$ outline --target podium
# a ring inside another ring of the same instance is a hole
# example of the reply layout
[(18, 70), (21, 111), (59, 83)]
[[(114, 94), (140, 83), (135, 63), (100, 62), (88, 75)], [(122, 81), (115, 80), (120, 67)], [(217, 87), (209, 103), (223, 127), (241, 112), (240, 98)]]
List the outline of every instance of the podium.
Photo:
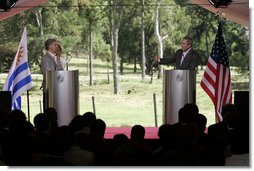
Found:
[(45, 75), (46, 85), (46, 103), (46, 107), (52, 107), (56, 109), (58, 118), (57, 121), (59, 126), (68, 125), (75, 116), (79, 114), (79, 72), (78, 70), (68, 71), (60, 70), (62, 71), (46, 71)]
[(194, 70), (164, 70), (163, 73), (163, 123), (172, 124), (177, 123), (179, 119), (178, 118), (178, 113), (179, 109), (183, 107), (186, 103), (196, 103), (196, 71)]

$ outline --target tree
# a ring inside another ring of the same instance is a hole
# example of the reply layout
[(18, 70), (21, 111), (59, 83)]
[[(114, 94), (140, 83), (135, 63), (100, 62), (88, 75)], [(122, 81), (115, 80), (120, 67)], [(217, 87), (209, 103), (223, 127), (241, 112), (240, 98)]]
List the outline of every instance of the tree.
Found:
[(239, 25), (228, 21), (225, 21), (225, 22), (222, 26), (228, 53), (229, 57), (230, 66), (236, 66), (237, 71), (240, 73), (245, 74), (249, 74), (249, 48), (248, 44), (249, 40), (249, 31), (246, 27), (240, 26), (239, 28)]
[(86, 1), (82, 1), (78, 4), (81, 6), (80, 11), (81, 9), (80, 13), (82, 13), (85, 17), (88, 22), (89, 40), (89, 56), (88, 61), (89, 81), (90, 79), (89, 84), (90, 86), (93, 85), (93, 62), (94, 56), (93, 56), (94, 38), (94, 31), (96, 28), (98, 22), (102, 17), (100, 13), (102, 12), (98, 6), (103, 2), (99, 1), (90, 1), (84, 0)]
[(141, 0), (142, 9), (141, 14), (141, 44), (142, 44), (141, 48), (142, 64), (142, 80), (146, 79), (145, 78), (145, 68), (146, 64), (145, 51), (145, 39), (144, 24), (144, 5), (145, 1), (144, 3), (145, 0)]
[[(154, 23), (155, 25), (154, 30), (155, 28), (155, 34), (157, 39), (158, 51), (158, 58), (163, 58), (163, 40), (168, 37), (168, 35), (162, 36), (161, 35), (159, 29), (160, 31), (159, 24), (159, 12), (161, 1), (162, 0), (157, 0), (156, 4), (155, 15)], [(161, 67), (159, 67), (158, 74), (158, 78), (162, 77), (161, 76)]]
[(118, 77), (118, 60), (117, 62), (118, 53), (117, 55), (118, 49), (118, 35), (120, 26), (120, 22), (122, 17), (123, 11), (123, 2), (120, 0), (113, 0), (113, 4), (112, 5), (111, 0), (108, 0), (109, 6), (110, 6), (109, 11), (110, 9), (109, 16), (109, 20), (111, 28), (111, 33), (112, 39), (111, 37), (112, 55), (112, 61), (113, 71), (114, 89), (114, 94), (120, 94), (119, 80)]
[[(44, 36), (43, 25), (42, 8), (35, 8), (33, 11), (39, 31), (39, 37), (38, 35), (39, 39), (38, 40), (34, 39), (30, 42), (33, 43), (28, 46), (30, 47), (35, 45), (37, 47), (38, 51), (32, 51), (34, 57), (34, 55), (42, 57), (43, 55), (43, 51), (44, 47), (40, 45), (43, 45), (44, 43)], [(40, 65), (38, 60), (37, 61), (37, 63)], [(36, 59), (40, 59), (38, 58)]]

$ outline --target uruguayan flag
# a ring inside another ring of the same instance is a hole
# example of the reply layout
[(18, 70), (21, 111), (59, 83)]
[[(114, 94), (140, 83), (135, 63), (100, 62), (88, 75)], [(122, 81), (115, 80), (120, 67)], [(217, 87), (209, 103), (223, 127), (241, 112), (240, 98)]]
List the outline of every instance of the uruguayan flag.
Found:
[(21, 95), (28, 90), (32, 88), (32, 80), (28, 62), (27, 54), (27, 33), (26, 28), (25, 26), (22, 36), (19, 46), (12, 65), (9, 71), (9, 73), (7, 79), (3, 88), (3, 91), (11, 91), (12, 97), (12, 110), (17, 109), (21, 110)]

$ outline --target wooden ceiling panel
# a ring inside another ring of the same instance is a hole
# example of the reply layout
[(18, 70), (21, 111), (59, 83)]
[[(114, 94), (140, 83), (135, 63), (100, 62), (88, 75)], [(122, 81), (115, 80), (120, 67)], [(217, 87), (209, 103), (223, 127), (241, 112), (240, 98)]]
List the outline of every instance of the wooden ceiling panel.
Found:
[(6, 19), (22, 12), (34, 7), (38, 6), (43, 3), (49, 0), (18, 0), (16, 5), (12, 8), (10, 9), (12, 10), (8, 11), (7, 12), (2, 9), (0, 9), (0, 21)]
[(233, 2), (226, 8), (216, 8), (206, 0), (192, 0), (190, 1), (194, 4), (196, 4), (214, 13), (222, 12), (226, 15), (222, 16), (228, 19), (244, 26), (249, 27), (249, 0), (233, 0)]

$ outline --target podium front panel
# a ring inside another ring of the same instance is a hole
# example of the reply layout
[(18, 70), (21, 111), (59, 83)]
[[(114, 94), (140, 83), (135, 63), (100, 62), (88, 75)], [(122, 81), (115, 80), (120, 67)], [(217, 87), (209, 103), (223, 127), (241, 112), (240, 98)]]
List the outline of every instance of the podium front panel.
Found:
[(47, 107), (51, 107), (55, 108), (58, 114), (58, 118), (57, 121), (59, 126), (65, 125), (69, 125), (69, 124), (74, 117), (79, 114), (79, 80), (78, 75), (79, 77), (79, 72), (78, 70), (74, 70), (72, 71), (47, 71), (46, 74), (46, 81)]
[(163, 79), (163, 123), (173, 124), (178, 122), (179, 118), (178, 117), (178, 113), (179, 109), (183, 107), (186, 103), (195, 103), (196, 101), (196, 71), (194, 70), (164, 70)]

